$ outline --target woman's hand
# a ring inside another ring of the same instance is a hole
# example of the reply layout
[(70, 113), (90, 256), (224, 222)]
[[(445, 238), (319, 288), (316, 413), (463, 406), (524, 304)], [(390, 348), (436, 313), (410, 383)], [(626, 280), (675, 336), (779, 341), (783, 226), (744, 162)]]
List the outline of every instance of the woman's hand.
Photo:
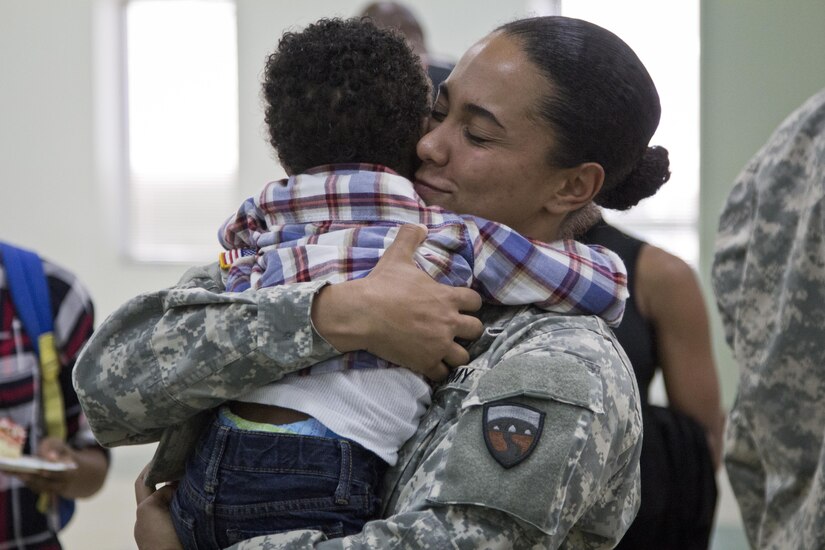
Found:
[(481, 297), (472, 290), (439, 284), (418, 268), (413, 259), (416, 249), (426, 237), (426, 227), (410, 224), (401, 227), (395, 240), (387, 249), (373, 271), (365, 278), (327, 286), (319, 294), (313, 303), (312, 320), (317, 332), (339, 351), (344, 352), (364, 349), (388, 361), (408, 368), (434, 380), (440, 380), (447, 376), (448, 367), (466, 364), (469, 359), (467, 351), (455, 341), (456, 337), (471, 340), (481, 336), (484, 327), (478, 319), (464, 313), (476, 311), (481, 307)]
[(134, 530), (134, 537), (139, 550), (182, 550), (182, 546), (177, 536), (171, 519), (170, 506), (171, 500), (174, 493), (174, 487), (169, 485), (164, 486), (158, 490), (145, 486), (144, 479), (148, 468), (148, 464), (139, 475), (134, 485), (137, 504), (136, 519)]

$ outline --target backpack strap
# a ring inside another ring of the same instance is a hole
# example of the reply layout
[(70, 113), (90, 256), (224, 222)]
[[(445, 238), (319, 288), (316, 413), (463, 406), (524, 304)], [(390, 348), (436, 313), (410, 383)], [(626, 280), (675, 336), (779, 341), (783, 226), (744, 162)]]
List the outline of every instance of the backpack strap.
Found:
[[(41, 258), (36, 253), (0, 242), (0, 258), (3, 264), (10, 293), (15, 312), (22, 322), (39, 360), (41, 378), (40, 389), (46, 435), (66, 441), (67, 431), (63, 396), (59, 381), (60, 365), (53, 332), (53, 317), (50, 294)], [(48, 510), (51, 498), (44, 492), (38, 500), (38, 509), (44, 513)], [(61, 528), (71, 516), (71, 512), (64, 518), (64, 500), (73, 510), (74, 502), (60, 498)]]
[(41, 395), (47, 435), (65, 440), (67, 435), (63, 398), (59, 380), (60, 365), (53, 335), (53, 317), (49, 290), (41, 259), (36, 253), (9, 245), (5, 243), (0, 243), (0, 250), (15, 311), (32, 339), (32, 344), (39, 358), (41, 373)]
[(53, 330), (53, 323), (48, 286), (40, 257), (36, 253), (0, 242), (0, 252), (5, 270), (7, 283), (17, 316), (21, 319), (26, 330), (31, 336), (35, 351), (39, 356), (39, 335)]

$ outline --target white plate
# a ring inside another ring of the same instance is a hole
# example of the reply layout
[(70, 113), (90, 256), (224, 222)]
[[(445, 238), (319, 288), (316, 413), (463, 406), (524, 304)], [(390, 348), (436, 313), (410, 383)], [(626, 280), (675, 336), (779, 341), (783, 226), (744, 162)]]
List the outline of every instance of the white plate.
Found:
[(0, 470), (12, 472), (23, 472), (52, 471), (56, 472), (69, 470), (77, 467), (76, 465), (64, 463), (47, 461), (33, 456), (22, 456), (18, 458), (0, 458)]

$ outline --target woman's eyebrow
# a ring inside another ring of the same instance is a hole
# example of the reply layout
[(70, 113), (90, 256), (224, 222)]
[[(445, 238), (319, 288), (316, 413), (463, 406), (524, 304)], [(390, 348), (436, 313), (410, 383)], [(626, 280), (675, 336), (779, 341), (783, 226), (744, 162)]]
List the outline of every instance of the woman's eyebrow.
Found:
[[(506, 129), (492, 112), (476, 104), (467, 104), (461, 107), (463, 110), (471, 115), (478, 116), (486, 119), (503, 129)], [(449, 101), (449, 93), (446, 82), (443, 82), (439, 84), (438, 98), (442, 98), (446, 101)]]
[(462, 106), (463, 110), (467, 112), (472, 115), (476, 116), (481, 117), (488, 120), (504, 130), (506, 129), (499, 121), (492, 112), (476, 104), (466, 104)]

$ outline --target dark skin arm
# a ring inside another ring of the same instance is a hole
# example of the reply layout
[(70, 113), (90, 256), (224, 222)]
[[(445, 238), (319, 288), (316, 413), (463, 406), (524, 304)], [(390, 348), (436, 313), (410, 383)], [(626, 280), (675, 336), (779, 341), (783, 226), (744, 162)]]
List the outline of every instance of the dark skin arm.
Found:
[(637, 267), (637, 281), (634, 288), (637, 304), (642, 315), (651, 320), (654, 325), (659, 342), (659, 358), (670, 406), (694, 418), (705, 429), (714, 466), (718, 469), (720, 463), (725, 417), (721, 407), (719, 384), (712, 352), (708, 319), (701, 290), (693, 270), (682, 260), (656, 247), (645, 245), (640, 254)]

